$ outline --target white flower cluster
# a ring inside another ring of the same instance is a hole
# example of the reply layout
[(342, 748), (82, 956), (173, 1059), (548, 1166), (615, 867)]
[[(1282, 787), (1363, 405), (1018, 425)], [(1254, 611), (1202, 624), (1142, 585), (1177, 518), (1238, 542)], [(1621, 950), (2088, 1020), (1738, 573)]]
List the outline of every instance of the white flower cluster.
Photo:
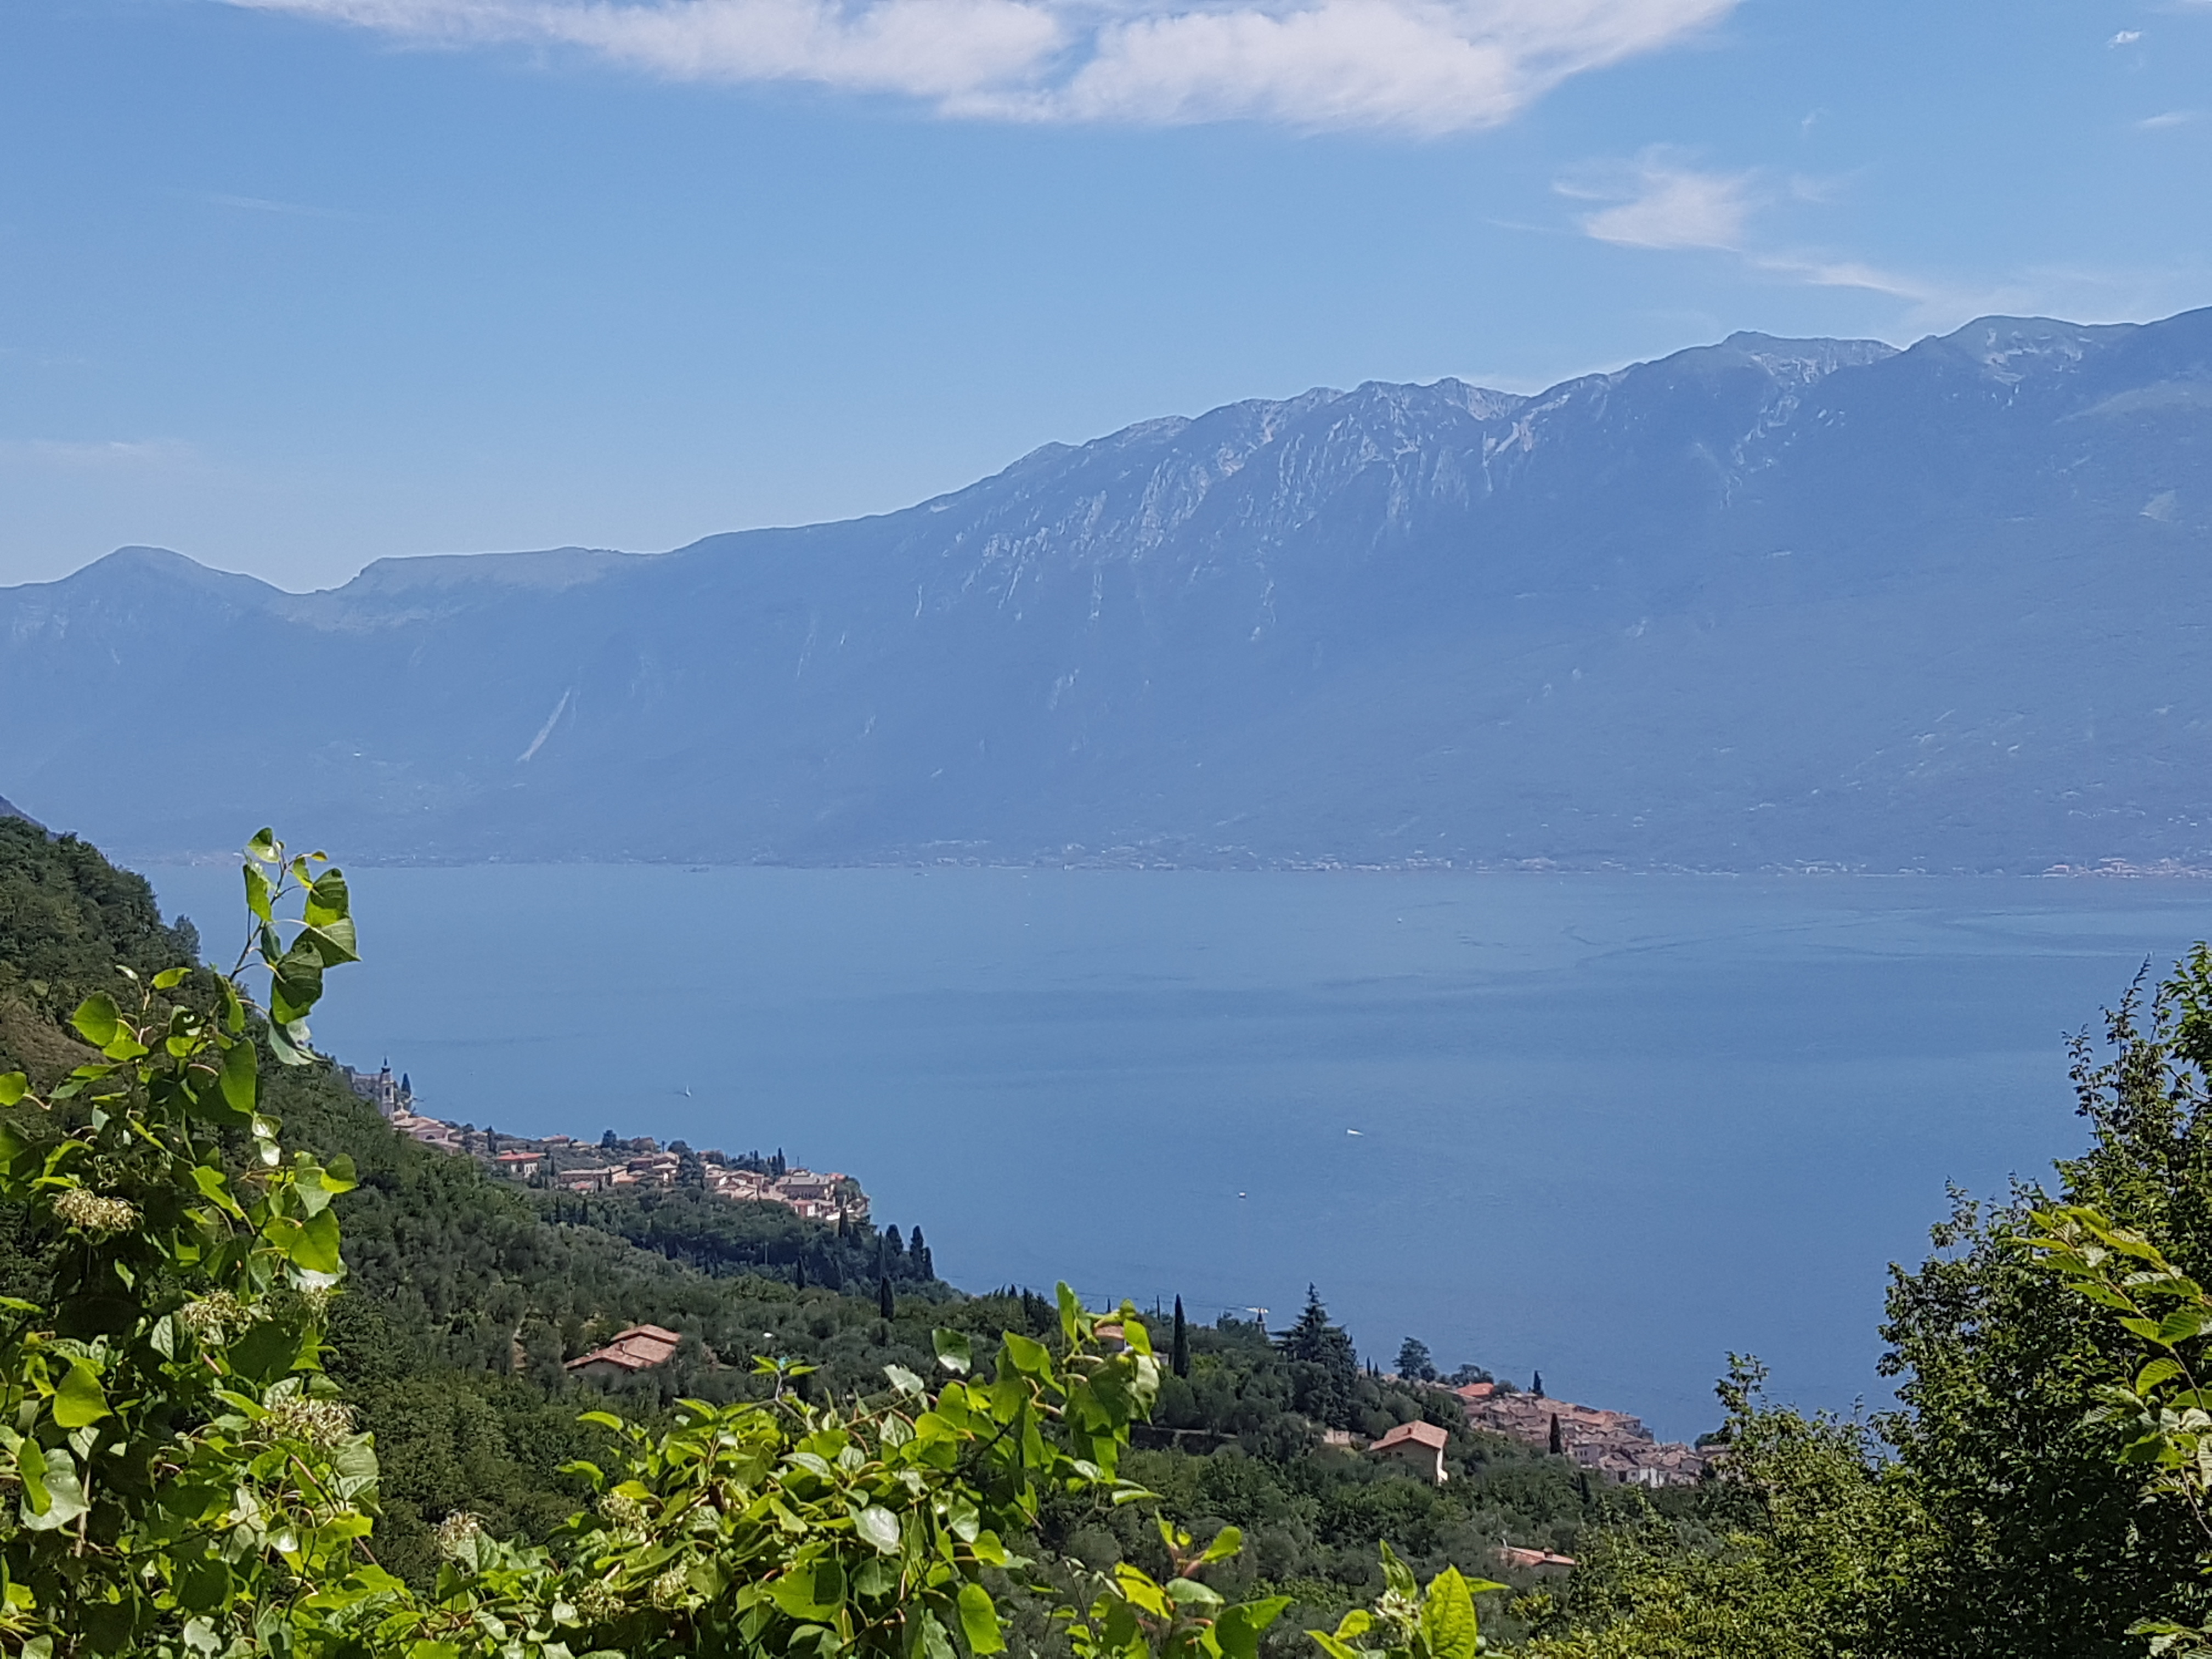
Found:
[(456, 1511), (444, 1517), (434, 1530), (434, 1543), (438, 1555), (447, 1559), (459, 1559), (472, 1541), (482, 1534), (483, 1528), (480, 1517), (465, 1511)]
[(224, 1341), (232, 1332), (250, 1322), (251, 1312), (232, 1291), (218, 1290), (184, 1305), (177, 1313), (177, 1321), (203, 1345), (214, 1346)]
[(82, 1187), (70, 1187), (59, 1194), (53, 1203), (54, 1214), (66, 1224), (85, 1231), (117, 1232), (134, 1228), (138, 1220), (138, 1210), (125, 1200), (100, 1195)]
[(353, 1409), (339, 1401), (295, 1395), (289, 1396), (270, 1405), (263, 1421), (263, 1430), (270, 1438), (299, 1440), (315, 1446), (327, 1448), (337, 1445), (354, 1432)]
[(642, 1504), (635, 1498), (619, 1492), (611, 1492), (601, 1498), (598, 1506), (603, 1517), (612, 1529), (623, 1532), (642, 1532), (647, 1522), (647, 1513)]
[(649, 1593), (651, 1603), (656, 1609), (672, 1610), (683, 1608), (692, 1598), (684, 1569), (672, 1566), (653, 1580)]
[(625, 1610), (623, 1598), (611, 1585), (601, 1580), (594, 1580), (582, 1585), (574, 1597), (573, 1603), (580, 1618), (587, 1625), (605, 1623), (619, 1616)]

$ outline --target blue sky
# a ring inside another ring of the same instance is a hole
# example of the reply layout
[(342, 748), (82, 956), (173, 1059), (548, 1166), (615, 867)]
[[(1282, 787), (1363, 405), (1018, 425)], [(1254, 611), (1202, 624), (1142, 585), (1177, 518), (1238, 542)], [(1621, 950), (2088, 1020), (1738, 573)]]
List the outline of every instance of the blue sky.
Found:
[(885, 510), (969, 482), (1046, 441), (1081, 441), (1137, 419), (1370, 379), (1462, 378), (1522, 390), (1749, 329), (1911, 339), (1990, 311), (2136, 320), (2212, 301), (2212, 3), (2194, 0), (9, 0), (0, 9), (0, 583), (55, 578), (123, 543), (155, 543), (299, 588), (332, 584), (378, 556), (579, 544), (659, 550), (717, 530)]

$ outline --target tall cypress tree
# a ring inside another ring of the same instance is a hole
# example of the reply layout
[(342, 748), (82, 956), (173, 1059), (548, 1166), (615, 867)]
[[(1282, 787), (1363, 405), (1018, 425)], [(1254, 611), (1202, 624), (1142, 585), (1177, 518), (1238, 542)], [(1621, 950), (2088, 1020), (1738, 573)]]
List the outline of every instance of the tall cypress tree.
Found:
[(886, 1274), (879, 1277), (878, 1290), (878, 1302), (879, 1315), (887, 1322), (896, 1318), (896, 1304), (890, 1277)]
[(1188, 1340), (1184, 1307), (1179, 1294), (1174, 1304), (1171, 1348), (1171, 1371), (1178, 1377), (1188, 1378), (1190, 1368)]
[(933, 1278), (933, 1262), (921, 1227), (917, 1224), (912, 1231), (908, 1249), (915, 1277), (926, 1281)]
[(1563, 1455), (1565, 1451), (1560, 1419), (1557, 1413), (1552, 1413), (1549, 1421), (1548, 1449), (1553, 1455)]

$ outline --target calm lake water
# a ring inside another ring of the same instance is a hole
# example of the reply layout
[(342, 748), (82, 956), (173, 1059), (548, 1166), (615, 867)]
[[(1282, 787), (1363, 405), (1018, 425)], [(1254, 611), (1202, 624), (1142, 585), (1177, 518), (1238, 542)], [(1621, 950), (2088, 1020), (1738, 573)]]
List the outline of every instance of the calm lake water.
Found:
[[(2147, 956), (2163, 965), (2212, 928), (2212, 885), (2175, 882), (773, 869), (564, 866), (354, 872), (367, 963), (334, 977), (319, 1045), (359, 1066), (391, 1058), (438, 1115), (524, 1133), (646, 1133), (736, 1151), (757, 1147), (860, 1177), (882, 1222), (923, 1225), (941, 1273), (968, 1287), (1068, 1279), (1088, 1298), (1182, 1297), (1199, 1316), (1260, 1305), (1286, 1323), (1313, 1281), (1367, 1353), (1389, 1364), (1405, 1334), (1560, 1395), (1639, 1412), (1663, 1436), (1694, 1435), (1717, 1419), (1710, 1387), (1731, 1349), (1764, 1358), (1782, 1397), (1837, 1407), (1885, 1397), (1874, 1370), (1886, 1265), (1919, 1259), (1951, 1180), (1987, 1193), (2079, 1145), (2062, 1042), (2121, 992)], [(155, 869), (164, 905), (198, 919), (214, 956), (236, 938), (236, 876), (228, 869)]]

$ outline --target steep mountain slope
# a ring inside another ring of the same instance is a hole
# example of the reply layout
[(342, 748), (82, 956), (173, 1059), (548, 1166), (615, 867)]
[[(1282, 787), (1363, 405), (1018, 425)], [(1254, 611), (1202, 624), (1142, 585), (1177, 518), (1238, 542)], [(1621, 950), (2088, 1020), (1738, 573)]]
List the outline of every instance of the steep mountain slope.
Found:
[(295, 596), (152, 550), (125, 550), (60, 583), (0, 591), (0, 772), (43, 813), (146, 852), (228, 845), (240, 798), (381, 856), (844, 860), (953, 856), (1248, 861), (1456, 861), (2022, 869), (2101, 859), (2212, 860), (2206, 620), (2212, 609), (2212, 311), (2134, 327), (1990, 318), (1911, 348), (1746, 336), (1523, 398), (1461, 385), (1370, 386), (1145, 423), (1081, 447), (1048, 447), (969, 489), (879, 519), (719, 537), (653, 558), (590, 550), (380, 562), (337, 591)]

